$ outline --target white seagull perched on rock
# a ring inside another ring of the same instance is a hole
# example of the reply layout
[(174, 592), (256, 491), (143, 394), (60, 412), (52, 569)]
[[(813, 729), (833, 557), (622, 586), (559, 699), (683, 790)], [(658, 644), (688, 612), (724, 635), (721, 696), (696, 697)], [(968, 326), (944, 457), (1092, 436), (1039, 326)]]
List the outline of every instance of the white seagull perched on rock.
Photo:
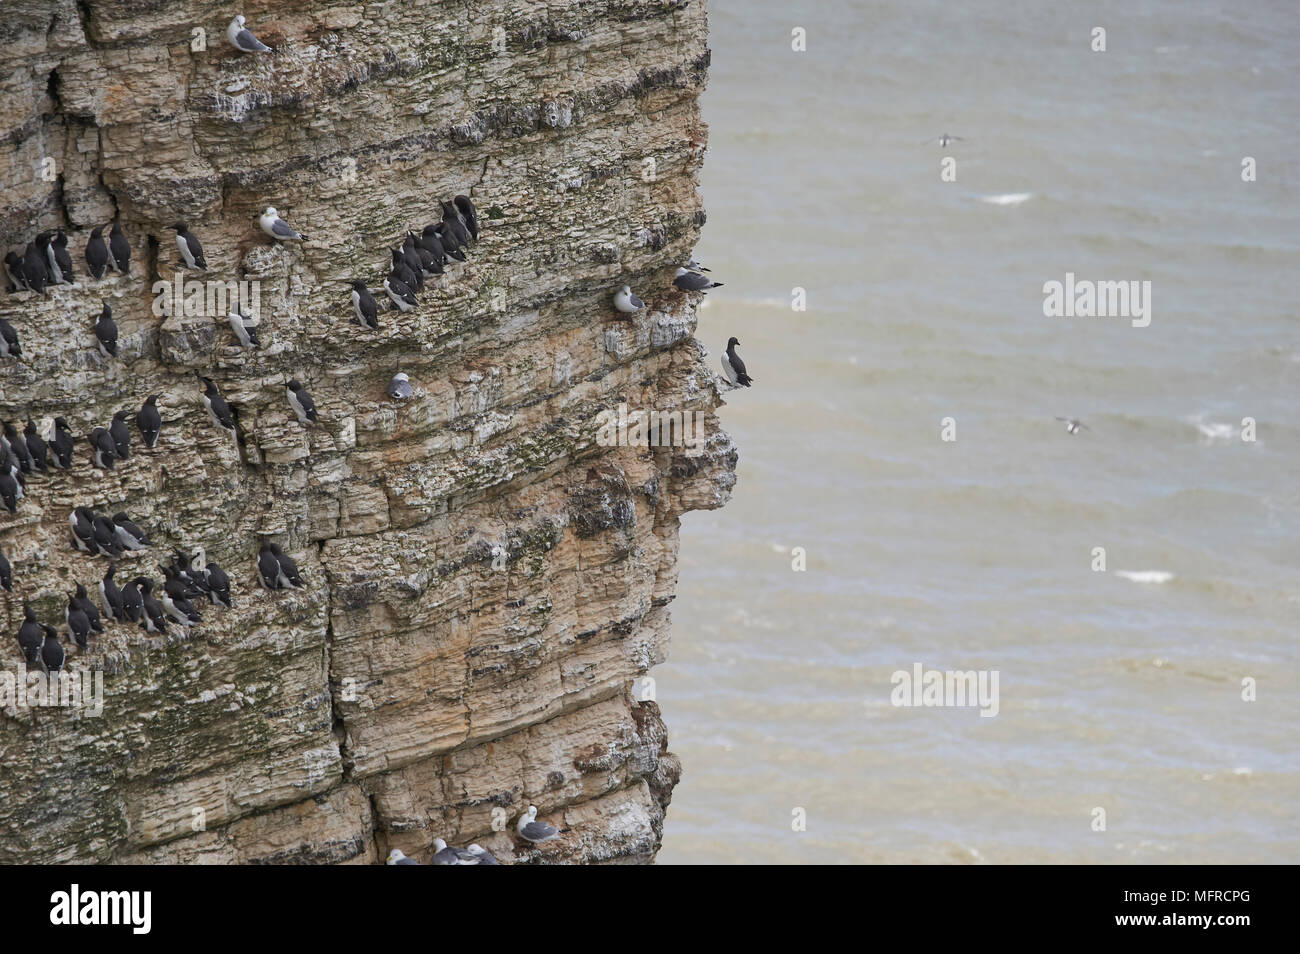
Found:
[(722, 287), (723, 283), (715, 282), (698, 273), (679, 266), (676, 272), (674, 283), (679, 290), (688, 292), (703, 291), (711, 288)]
[(279, 241), (283, 241), (291, 239), (306, 240), (306, 236), (302, 235), (288, 225), (279, 215), (275, 207), (269, 206), (261, 216), (259, 221), (261, 227), (266, 234)]
[(630, 286), (624, 285), (613, 298), (614, 307), (620, 312), (631, 314), (645, 308), (645, 303), (630, 290)]
[(529, 805), (528, 809), (520, 818), (517, 824), (517, 830), (521, 837), (534, 844), (538, 844), (554, 840), (559, 838), (559, 830), (549, 824), (536, 821), (537, 811), (536, 805)]
[(419, 862), (405, 855), (401, 849), (395, 848), (391, 850), (386, 862), (387, 865), (418, 865)]
[(432, 865), (472, 865), (480, 863), (477, 856), (469, 852), (449, 846), (442, 838), (435, 838), (433, 844), (435, 851), (432, 860)]
[(495, 865), (499, 866), (500, 862), (488, 851), (476, 843), (468, 845), (466, 852), (477, 857), (479, 865)]
[(390, 398), (400, 401), (408, 399), (413, 396), (413, 389), (409, 382), (409, 376), (403, 372), (398, 372), (390, 382), (387, 388), (387, 393)]
[(245, 26), (246, 20), (243, 15), (237, 15), (228, 26), (227, 35), (229, 42), (239, 51), (245, 53), (271, 52), (271, 49), (258, 40)]

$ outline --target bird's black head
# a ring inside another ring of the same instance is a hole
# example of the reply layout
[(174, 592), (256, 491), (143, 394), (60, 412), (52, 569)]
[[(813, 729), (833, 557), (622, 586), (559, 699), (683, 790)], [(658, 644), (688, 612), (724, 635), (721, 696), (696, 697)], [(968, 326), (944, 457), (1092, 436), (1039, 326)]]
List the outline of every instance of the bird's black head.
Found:
[(287, 385), (288, 389), (294, 391), (299, 391), (302, 387), (301, 383), (295, 379), (291, 379)]
[(146, 399), (145, 404), (151, 406), (155, 406), (160, 395), (151, 395)]
[(91, 238), (93, 239), (102, 237), (103, 227), (96, 227), (92, 229)]
[(180, 234), (187, 231), (187, 225), (183, 222), (178, 222), (168, 227)]
[(24, 602), (24, 610), (26, 621), (35, 622), (35, 612), (28, 603)]
[(130, 412), (126, 410), (120, 410), (113, 415), (113, 420), (119, 422), (124, 422)]
[(100, 317), (111, 317), (111, 308), (108, 302), (104, 300), (103, 305), (103, 309)]
[(731, 337), (728, 342), (727, 346), (729, 349), (739, 345), (740, 343), (738, 339), (734, 337)]
[(68, 425), (66, 419), (62, 417), (56, 417), (54, 422), (56, 427), (60, 429), (67, 429)]
[(365, 282), (361, 280), (354, 280), (349, 283), (353, 289), (359, 292), (367, 290)]

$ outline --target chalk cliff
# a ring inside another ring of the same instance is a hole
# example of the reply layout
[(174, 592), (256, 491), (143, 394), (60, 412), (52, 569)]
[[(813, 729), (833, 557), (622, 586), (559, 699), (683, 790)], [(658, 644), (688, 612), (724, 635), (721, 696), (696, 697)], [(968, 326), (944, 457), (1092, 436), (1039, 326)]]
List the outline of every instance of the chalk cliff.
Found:
[[(704, 219), (697, 183), (707, 135), (698, 104), (709, 61), (702, 0), (588, 0), (350, 3), (257, 0), (240, 8), (197, 0), (13, 0), (0, 21), (0, 251), (19, 250), (42, 229), (67, 229), (77, 284), (0, 295), (0, 313), (19, 333), (24, 359), (0, 358), (0, 419), (49, 429), (63, 415), (79, 439), (73, 469), (30, 476), (15, 515), (0, 509), (0, 548), (13, 565), (13, 593), (0, 593), (7, 634), (0, 671), (17, 672), (23, 601), (61, 629), (67, 595), (80, 581), (94, 592), (109, 560), (73, 550), (67, 520), (74, 506), (131, 514), (155, 546), (120, 558), (119, 577), (158, 573), (173, 548), (204, 551), (231, 574), (235, 608), (202, 607), (203, 622), (165, 638), (115, 622), (81, 654), (69, 642), (69, 669), (103, 669), (103, 714), (13, 705), (0, 714), (0, 862), (376, 863), (394, 846), (427, 863), (433, 838), (480, 843), (510, 862), (614, 862), (652, 859), (679, 767), (640, 680), (666, 655), (681, 513), (723, 505), (733, 484), (736, 453), (717, 423), (715, 375), (693, 335), (695, 301), (672, 288), (673, 268), (690, 253)], [(440, 216), (439, 200), (471, 195), (483, 224), (469, 260), (429, 283), (415, 312), (387, 312), (380, 289), (392, 244)], [(256, 289), (262, 348), (241, 351), (222, 315), (158, 304), (154, 285), (179, 273), (171, 224), (181, 218), (204, 242), (209, 272), (180, 275)], [(619, 405), (705, 414), (705, 447), (608, 447), (597, 441), (598, 414)], [(108, 471), (92, 468), (85, 434), (156, 392), (164, 422), (161, 441)], [(89, 282), (82, 253), (91, 229), (117, 216), (132, 244), (132, 274)], [(306, 588), (271, 593), (257, 586), (256, 554), (267, 538), (295, 557)], [(214, 378), (238, 414), (235, 440), (207, 421), (195, 372)], [(512, 823), (529, 803), (566, 834), (558, 843), (525, 849)], [(382, 301), (378, 332), (353, 324), (347, 279), (363, 278)], [(225, 26), (238, 11), (274, 54), (242, 55), (225, 44)], [(316, 426), (300, 426), (284, 396), (288, 378), (302, 380), (320, 407)], [(119, 358), (99, 356), (92, 325), (107, 300), (121, 329)], [(271, 204), (310, 240), (273, 246), (256, 223)], [(647, 310), (621, 321), (609, 298), (626, 281), (648, 302)], [(384, 395), (396, 371), (408, 373), (416, 395), (400, 405)]]

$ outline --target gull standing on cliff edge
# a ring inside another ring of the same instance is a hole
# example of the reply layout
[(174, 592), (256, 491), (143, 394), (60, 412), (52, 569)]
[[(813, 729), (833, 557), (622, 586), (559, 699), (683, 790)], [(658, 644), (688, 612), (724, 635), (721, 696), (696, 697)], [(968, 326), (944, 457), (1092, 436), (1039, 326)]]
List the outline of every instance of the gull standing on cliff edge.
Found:
[(239, 51), (245, 53), (272, 52), (270, 48), (261, 43), (245, 26), (246, 20), (243, 15), (237, 15), (228, 26), (227, 35), (229, 42)]

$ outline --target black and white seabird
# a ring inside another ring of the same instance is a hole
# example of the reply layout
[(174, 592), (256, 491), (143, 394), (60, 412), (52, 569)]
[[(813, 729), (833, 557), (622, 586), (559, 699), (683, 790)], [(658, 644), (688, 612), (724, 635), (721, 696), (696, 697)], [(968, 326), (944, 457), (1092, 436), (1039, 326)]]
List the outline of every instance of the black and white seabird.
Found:
[(356, 280), (350, 282), (352, 289), (351, 297), (354, 309), (355, 321), (363, 326), (373, 330), (378, 330), (378, 307), (377, 303), (369, 291), (364, 281)]
[(123, 605), (122, 591), (113, 579), (116, 569), (116, 564), (111, 564), (100, 584), (100, 593), (106, 615), (113, 620), (125, 621), (127, 617)]
[(530, 804), (527, 811), (522, 814), (517, 824), (517, 830), (521, 837), (530, 843), (538, 844), (557, 839), (559, 835), (559, 830), (551, 825), (536, 820), (537, 808)]
[(97, 280), (102, 280), (105, 276), (109, 261), (109, 250), (106, 242), (102, 235), (103, 227), (95, 227), (92, 232), (85, 249), (85, 258), (89, 272)]
[(237, 15), (227, 27), (227, 37), (232, 46), (241, 52), (246, 53), (273, 52), (270, 48), (263, 44), (245, 26), (246, 20), (243, 15)]
[(410, 311), (419, 304), (413, 292), (402, 280), (391, 274), (384, 280), (383, 287), (388, 296), (399, 310), (403, 312)]
[(10, 422), (3, 422), (3, 435), (14, 456), (18, 460), (20, 468), (23, 473), (32, 473), (35, 468), (31, 453), (24, 439)]
[(387, 389), (387, 393), (390, 398), (400, 401), (405, 400), (413, 396), (413, 389), (409, 382), (409, 376), (403, 372), (398, 372), (389, 383)]
[(13, 357), (21, 359), (22, 351), (17, 333), (11, 324), (0, 316), (0, 357)]
[(23, 497), (22, 487), (11, 468), (0, 469), (0, 501), (11, 514), (17, 513), (17, 501)]
[(269, 554), (277, 561), (274, 565), (274, 586), (266, 586), (265, 578), (266, 570), (271, 567), (265, 564), (261, 555), (257, 559), (257, 569), (263, 578), (263, 586), (270, 590), (286, 590), (291, 586), (302, 587), (306, 585), (298, 574), (298, 564), (274, 543), (263, 543), (263, 554)]
[(477, 241), (479, 235), (479, 222), (476, 210), (472, 202), (466, 195), (456, 195), (453, 201), (461, 216), (462, 221), (473, 240)]
[(93, 524), (95, 515), (91, 509), (86, 507), (76, 507), (69, 517), (69, 522), (72, 535), (72, 541), (76, 549), (85, 552), (92, 553), (96, 552)]
[(477, 857), (477, 863), (481, 865), (500, 865), (498, 859), (480, 845), (474, 843), (466, 847), (466, 852)]
[(43, 261), (48, 283), (52, 285), (65, 283), (62, 274), (57, 264), (55, 254), (51, 244), (54, 233), (50, 230), (37, 235), (35, 239), (35, 246)]
[(422, 288), (425, 274), (434, 274), (430, 268), (432, 264), (432, 254), (427, 250), (417, 246), (413, 233), (408, 233), (400, 248), (400, 253), (403, 263), (419, 278)]
[(50, 673), (57, 673), (62, 670), (66, 657), (65, 651), (56, 630), (48, 625), (42, 624), (42, 629), (44, 633), (44, 638), (41, 650), (41, 658)]
[(112, 317), (112, 310), (108, 303), (104, 301), (102, 310), (96, 321), (94, 328), (94, 332), (97, 339), (101, 355), (106, 358), (118, 356), (118, 328)]
[(118, 537), (115, 525), (111, 519), (102, 515), (94, 515), (92, 522), (95, 552), (110, 559), (114, 559), (124, 552), (124, 548)]
[(115, 220), (108, 240), (108, 246), (110, 255), (109, 264), (120, 274), (129, 275), (131, 250), (130, 245), (122, 229), (119, 221)]
[(703, 292), (710, 288), (722, 287), (723, 283), (712, 281), (708, 278), (696, 272), (690, 271), (685, 268), (679, 267), (676, 272), (674, 284), (679, 290), (689, 292)]
[(419, 865), (419, 862), (409, 857), (400, 849), (395, 848), (390, 851), (386, 861), (386, 865)]
[(117, 538), (121, 545), (128, 550), (140, 550), (150, 547), (152, 543), (144, 532), (131, 520), (126, 512), (117, 512), (112, 518)]
[(1054, 419), (1065, 423), (1065, 428), (1069, 434), (1074, 434), (1078, 433), (1080, 429), (1090, 429), (1090, 427), (1078, 419), (1069, 418), (1058, 416)]
[(445, 252), (449, 257), (461, 262), (467, 262), (467, 257), (462, 248), (463, 244), (459, 238), (458, 233), (452, 230), (446, 220), (433, 225), (435, 232)]
[(416, 257), (414, 267), (406, 261), (404, 250), (400, 247), (391, 250), (392, 270), (390, 275), (396, 278), (409, 288), (415, 291), (422, 290), (424, 282), (423, 272)]
[(288, 381), (287, 392), (288, 402), (302, 424), (306, 424), (317, 422), (318, 416), (313, 400), (302, 384), (295, 379)]
[(184, 628), (202, 621), (202, 617), (190, 600), (201, 595), (201, 591), (180, 578), (172, 568), (160, 565), (165, 575), (165, 581), (159, 597), (165, 615)]
[(444, 270), (443, 266), (432, 252), (421, 244), (414, 232), (409, 232), (403, 246), (404, 250), (409, 250), (414, 256), (413, 260), (418, 261), (421, 271), (428, 276), (434, 276), (443, 274)]
[(279, 562), (269, 543), (264, 541), (260, 550), (257, 564), (260, 584), (268, 590), (276, 590), (281, 588), (280, 581), (280, 569)]
[(37, 621), (35, 611), (25, 603), (24, 608), (25, 619), (19, 628), (18, 641), (23, 651), (26, 662), (29, 667), (39, 666), (43, 635), (41, 624)]
[(235, 426), (231, 410), (212, 379), (205, 376), (200, 376), (204, 384), (203, 402), (213, 423), (221, 428), (234, 432)]
[(89, 646), (90, 622), (85, 612), (70, 599), (65, 613), (65, 617), (71, 634), (78, 647), (84, 651)]
[(215, 562), (207, 562), (204, 572), (208, 596), (213, 604), (233, 609), (233, 602), (230, 591), (230, 581), (228, 576), (222, 568)]
[(177, 232), (176, 243), (182, 259), (188, 268), (206, 270), (207, 265), (201, 244), (196, 236), (191, 233), (184, 222), (179, 222), (170, 227)]
[(50, 446), (55, 455), (52, 462), (62, 469), (68, 469), (72, 467), (75, 441), (67, 422), (63, 417), (55, 417), (55, 434)]
[(87, 588), (79, 583), (76, 588), (75, 596), (70, 599), (70, 606), (74, 605), (82, 611), (87, 617), (91, 631), (102, 635), (104, 631), (98, 608), (89, 598)]
[(12, 592), (12, 566), (2, 550), (0, 551), (0, 586), (8, 592)]
[(146, 632), (167, 634), (166, 615), (160, 602), (153, 594), (154, 582), (146, 577), (139, 577), (134, 581), (139, 588), (143, 609), (143, 615), (140, 621)]
[(162, 422), (160, 413), (157, 408), (157, 402), (159, 395), (150, 395), (144, 403), (136, 417), (136, 423), (146, 447), (153, 448), (156, 444), (160, 431)]
[(259, 223), (263, 231), (277, 241), (293, 240), (294, 239), (304, 241), (308, 238), (295, 230), (280, 216), (276, 208), (269, 205), (260, 217)]
[(471, 240), (471, 235), (464, 222), (462, 215), (454, 202), (443, 201), (441, 205), (443, 210), (443, 235), (452, 234), (460, 248), (467, 248)]
[(748, 374), (743, 360), (736, 354), (735, 349), (740, 343), (735, 337), (731, 337), (728, 342), (726, 350), (721, 360), (724, 375), (730, 384), (734, 386), (742, 386), (747, 387), (751, 386), (753, 380)]
[(49, 464), (47, 444), (40, 435), (34, 422), (29, 418), (24, 431), (25, 441), (34, 471), (43, 473), (48, 471)]
[(54, 265), (61, 274), (62, 282), (72, 283), (75, 277), (71, 257), (67, 250), (68, 238), (63, 229), (59, 228), (51, 241), (50, 247)]
[(237, 309), (228, 314), (229, 324), (240, 344), (244, 349), (260, 347), (260, 341), (256, 332), (257, 323), (253, 321)]
[(25, 249), (23, 257), (23, 272), (30, 289), (44, 295), (49, 279), (48, 265), (44, 255), (39, 251), (34, 243), (29, 242)]
[(17, 292), (29, 288), (26, 278), (22, 257), (10, 250), (4, 257), (3, 266), (11, 284), (10, 292)]
[(124, 620), (135, 623), (141, 622), (144, 616), (144, 606), (143, 597), (137, 581), (132, 579), (120, 591)]
[(116, 450), (115, 443), (106, 428), (96, 426), (91, 432), (88, 438), (92, 451), (92, 463), (96, 468), (113, 470), (116, 456)]
[(645, 303), (637, 296), (631, 292), (630, 286), (624, 285), (613, 297), (614, 306), (620, 312), (629, 314), (637, 312), (645, 308)]
[(114, 451), (117, 458), (125, 460), (130, 458), (130, 432), (127, 420), (130, 411), (120, 410), (114, 414), (112, 421), (109, 426), (108, 430), (114, 444)]
[(442, 243), (437, 225), (429, 225), (424, 228), (422, 234), (415, 240), (419, 246), (430, 252), (439, 267), (439, 273), (447, 262), (447, 253)]

